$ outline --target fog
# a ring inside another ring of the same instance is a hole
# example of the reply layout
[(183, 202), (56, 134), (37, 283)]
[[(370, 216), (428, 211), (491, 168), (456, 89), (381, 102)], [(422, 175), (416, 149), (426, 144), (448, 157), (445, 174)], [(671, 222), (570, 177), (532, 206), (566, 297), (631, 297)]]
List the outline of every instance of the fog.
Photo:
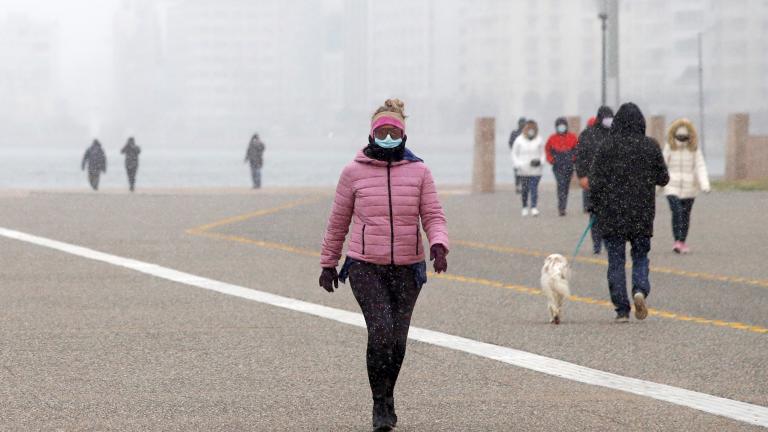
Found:
[(768, 2), (760, 0), (667, 2), (660, 0), (619, 1), (616, 15), (609, 1), (396, 0), (385, 2), (366, 0), (69, 0), (0, 0), (0, 90), (0, 149), (6, 152), (29, 149), (80, 156), (92, 139), (98, 138), (114, 153), (133, 135), (143, 147), (170, 154), (182, 149), (200, 155), (213, 151), (244, 152), (251, 134), (259, 131), (269, 151), (286, 151), (280, 156), (286, 167), (303, 151), (344, 154), (364, 144), (371, 112), (389, 96), (404, 99), (409, 117), (409, 144), (433, 157), (470, 154), (474, 119), (480, 116), (496, 116), (498, 155), (505, 155), (507, 137), (520, 116), (537, 119), (546, 135), (552, 132), (554, 118), (564, 115), (581, 117), (583, 125), (599, 106), (601, 94), (601, 29), (597, 14), (608, 4), (608, 103), (616, 108), (621, 101), (635, 101), (647, 115), (665, 115), (667, 122), (685, 116), (700, 124), (697, 36), (703, 34), (704, 124), (708, 157), (722, 166), (726, 115), (735, 112), (750, 112), (753, 132), (766, 132), (768, 89)]

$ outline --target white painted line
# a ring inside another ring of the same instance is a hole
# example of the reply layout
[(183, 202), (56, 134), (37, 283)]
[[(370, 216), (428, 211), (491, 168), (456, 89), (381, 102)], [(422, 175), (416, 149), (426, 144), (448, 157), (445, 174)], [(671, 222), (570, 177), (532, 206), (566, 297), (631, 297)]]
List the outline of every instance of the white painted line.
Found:
[[(670, 386), (614, 374), (523, 351), (420, 328), (411, 327), (409, 338), (421, 342), (462, 352), (578, 382), (622, 391), (667, 402), (751, 424), (768, 428), (768, 408), (761, 406)], [(44, 238), (0, 227), (0, 236), (25, 242), (133, 270), (167, 280), (259, 302), (265, 304), (324, 318), (359, 327), (365, 327), (364, 319), (360, 314), (280, 296), (198, 276), (153, 264), (100, 252), (87, 248)]]

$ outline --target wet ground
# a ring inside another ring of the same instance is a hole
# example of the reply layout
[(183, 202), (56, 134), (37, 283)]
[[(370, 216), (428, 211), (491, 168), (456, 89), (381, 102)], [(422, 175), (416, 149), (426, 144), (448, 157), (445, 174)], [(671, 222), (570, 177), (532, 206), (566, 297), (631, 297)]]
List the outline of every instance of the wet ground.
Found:
[[(48, 248), (0, 237), (0, 413), (0, 430), (369, 430), (370, 399), (364, 362), (365, 330), (347, 324), (204, 290)], [(695, 202), (688, 257), (673, 254), (667, 203), (660, 199), (652, 255), (651, 316), (645, 321), (614, 325), (605, 279), (605, 256), (591, 256), (589, 240), (574, 265), (573, 300), (566, 304), (562, 326), (549, 325), (544, 298), (537, 289), (543, 257), (552, 252), (570, 254), (587, 222), (575, 190), (569, 217), (557, 217), (552, 190), (542, 193), (542, 217), (522, 219), (517, 197), (508, 191), (485, 195), (469, 195), (460, 190), (445, 190), (442, 196), (453, 242), (447, 277), (431, 275), (414, 312), (414, 326), (533, 353), (608, 372), (768, 407), (768, 231), (765, 227), (768, 199), (767, 193), (712, 193)], [(132, 195), (122, 193), (26, 192), (0, 193), (0, 226), (249, 288), (354, 312), (359, 310), (347, 286), (330, 295), (317, 286), (319, 247), (332, 196), (323, 189), (275, 189), (258, 192), (232, 190), (154, 191)], [(411, 342), (396, 394), (401, 431), (464, 430), (596, 430), (757, 430), (749, 424), (650, 398), (573, 381), (422, 342)]]

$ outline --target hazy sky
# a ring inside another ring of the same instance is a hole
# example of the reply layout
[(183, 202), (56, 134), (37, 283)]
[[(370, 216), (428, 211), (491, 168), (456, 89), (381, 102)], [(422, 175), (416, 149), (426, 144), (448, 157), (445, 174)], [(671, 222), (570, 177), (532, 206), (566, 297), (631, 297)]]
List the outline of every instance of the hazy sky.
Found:
[(100, 101), (99, 95), (107, 94), (112, 80), (112, 25), (115, 11), (119, 0), (0, 0), (0, 20), (10, 13), (21, 13), (36, 21), (41, 20), (58, 26), (59, 38), (59, 54), (61, 87), (65, 97), (75, 103), (74, 110), (85, 111), (97, 110), (104, 101)]

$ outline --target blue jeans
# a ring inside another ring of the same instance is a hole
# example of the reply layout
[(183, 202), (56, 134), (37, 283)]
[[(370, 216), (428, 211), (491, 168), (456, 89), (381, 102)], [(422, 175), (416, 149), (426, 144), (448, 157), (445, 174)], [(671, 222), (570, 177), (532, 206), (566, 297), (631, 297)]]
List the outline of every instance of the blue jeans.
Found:
[(538, 200), (538, 187), (541, 177), (542, 176), (520, 176), (521, 181), (521, 185), (522, 203), (524, 208), (528, 206), (528, 198), (530, 193), (531, 207), (536, 209)]
[(632, 294), (639, 292), (648, 297), (651, 288), (649, 278), (649, 261), (648, 256), (651, 246), (651, 237), (643, 237), (627, 240), (623, 238), (604, 238), (609, 262), (607, 274), (611, 300), (618, 315), (628, 315), (631, 309), (626, 287), (626, 245), (628, 240), (631, 244), (632, 272)]
[(261, 167), (260, 167), (256, 165), (251, 165), (251, 171), (253, 186), (253, 188), (257, 188), (256, 189), (261, 187)]
[(558, 208), (559, 212), (563, 213), (566, 211), (569, 192), (571, 180), (573, 176), (574, 169), (572, 165), (558, 166), (553, 167), (553, 172), (556, 179), (557, 185)]

